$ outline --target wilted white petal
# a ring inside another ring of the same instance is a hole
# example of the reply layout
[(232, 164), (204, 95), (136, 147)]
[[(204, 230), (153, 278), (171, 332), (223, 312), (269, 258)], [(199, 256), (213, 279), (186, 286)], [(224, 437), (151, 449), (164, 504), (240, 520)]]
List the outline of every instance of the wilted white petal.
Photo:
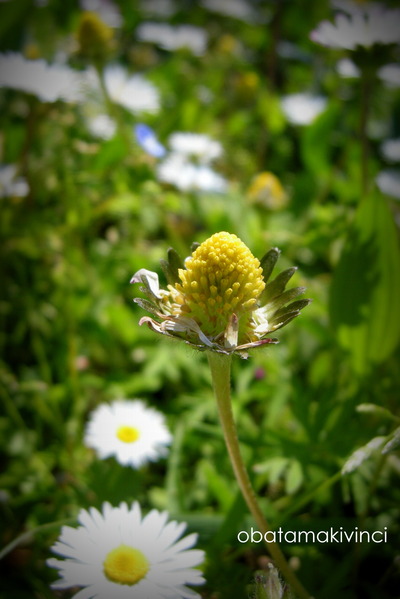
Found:
[(131, 284), (136, 283), (143, 283), (147, 282), (148, 286), (155, 297), (161, 299), (159, 284), (159, 278), (157, 273), (146, 269), (139, 269), (133, 276), (130, 281)]

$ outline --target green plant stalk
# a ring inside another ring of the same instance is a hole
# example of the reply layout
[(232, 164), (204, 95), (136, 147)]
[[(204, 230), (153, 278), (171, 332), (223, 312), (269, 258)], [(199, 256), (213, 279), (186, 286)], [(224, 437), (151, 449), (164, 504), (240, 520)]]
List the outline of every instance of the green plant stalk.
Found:
[(20, 545), (27, 543), (31, 543), (35, 535), (42, 532), (46, 532), (65, 525), (72, 524), (76, 522), (76, 518), (74, 517), (69, 518), (44, 524), (38, 526), (21, 534), (10, 542), (4, 548), (0, 550), (0, 560), (7, 556), (11, 552)]
[[(234, 418), (232, 412), (230, 392), (230, 374), (231, 356), (208, 351), (207, 355), (212, 377), (214, 391), (216, 398), (220, 420), (227, 448), (236, 479), (248, 507), (257, 524), (259, 531), (264, 535), (272, 530), (261, 511), (241, 455)], [(301, 599), (311, 599), (310, 595), (301, 583), (289, 565), (278, 544), (273, 542), (265, 543), (271, 556), (282, 575), (291, 586), (293, 592)]]

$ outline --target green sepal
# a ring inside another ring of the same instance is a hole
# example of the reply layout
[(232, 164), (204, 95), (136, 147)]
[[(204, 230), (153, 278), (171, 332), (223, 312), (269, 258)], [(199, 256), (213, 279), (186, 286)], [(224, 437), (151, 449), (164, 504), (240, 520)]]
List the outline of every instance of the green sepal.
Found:
[(263, 271), (263, 276), (266, 284), (268, 280), (280, 255), (280, 250), (277, 248), (272, 248), (261, 258), (260, 263), (261, 267)]
[(274, 280), (267, 284), (260, 298), (260, 304), (264, 305), (284, 292), (286, 286), (291, 277), (293, 276), (297, 269), (297, 267), (292, 267), (281, 272)]
[(155, 315), (159, 315), (159, 311), (156, 305), (150, 301), (145, 299), (139, 298), (135, 298), (133, 301), (145, 310)]
[(271, 319), (270, 324), (273, 328), (274, 326), (273, 330), (276, 330), (285, 326), (292, 320), (297, 317), (300, 313), (300, 312), (301, 311), (297, 310), (295, 311), (291, 311), (283, 315), (273, 315), (275, 316)]
[(268, 303), (268, 312), (279, 309), (286, 305), (294, 299), (306, 291), (306, 287), (296, 287), (294, 288), (288, 289)]
[(283, 307), (278, 310), (273, 314), (273, 318), (278, 317), (284, 316), (286, 314), (290, 312), (296, 312), (298, 313), (304, 308), (311, 303), (311, 299), (301, 299), (303, 300), (298, 300), (287, 305)]
[(173, 248), (169, 248), (167, 254), (168, 260), (160, 259), (160, 263), (168, 283), (169, 284), (173, 285), (180, 282), (178, 271), (180, 269), (185, 269), (184, 264), (181, 258), (177, 252)]

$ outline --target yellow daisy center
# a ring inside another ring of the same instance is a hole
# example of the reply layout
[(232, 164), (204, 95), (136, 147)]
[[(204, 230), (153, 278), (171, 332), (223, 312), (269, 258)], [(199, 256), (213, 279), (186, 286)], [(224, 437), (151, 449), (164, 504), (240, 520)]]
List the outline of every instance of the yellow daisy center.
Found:
[(134, 427), (127, 425), (123, 425), (118, 428), (116, 434), (117, 438), (121, 441), (125, 443), (131, 443), (136, 441), (140, 438), (140, 433), (138, 429)]
[(121, 544), (120, 546), (110, 551), (105, 558), (103, 565), (103, 570), (106, 577), (113, 582), (121, 584), (131, 585), (135, 584), (145, 577), (150, 567), (150, 563), (140, 550)]
[(194, 318), (204, 332), (209, 335), (217, 335), (224, 330), (232, 313), (239, 315), (255, 308), (257, 301), (265, 286), (259, 260), (255, 258), (247, 247), (236, 235), (225, 232), (215, 234), (201, 244), (193, 253), (191, 257), (186, 263), (186, 269), (179, 269), (179, 275), (181, 282), (176, 284), (176, 288), (182, 295), (185, 300), (181, 310)]

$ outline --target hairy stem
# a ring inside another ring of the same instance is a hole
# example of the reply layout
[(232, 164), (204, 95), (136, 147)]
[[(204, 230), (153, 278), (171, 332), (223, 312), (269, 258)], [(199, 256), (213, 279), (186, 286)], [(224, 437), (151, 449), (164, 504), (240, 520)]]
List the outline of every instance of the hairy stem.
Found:
[[(272, 530), (261, 511), (241, 455), (236, 428), (231, 406), (230, 387), (230, 373), (231, 357), (213, 352), (207, 352), (219, 414), (221, 424), (226, 444), (236, 479), (248, 507), (257, 524), (259, 531), (264, 535)], [(310, 599), (310, 595), (301, 583), (289, 565), (278, 544), (274, 542), (266, 543), (269, 552), (277, 567), (299, 599)]]

